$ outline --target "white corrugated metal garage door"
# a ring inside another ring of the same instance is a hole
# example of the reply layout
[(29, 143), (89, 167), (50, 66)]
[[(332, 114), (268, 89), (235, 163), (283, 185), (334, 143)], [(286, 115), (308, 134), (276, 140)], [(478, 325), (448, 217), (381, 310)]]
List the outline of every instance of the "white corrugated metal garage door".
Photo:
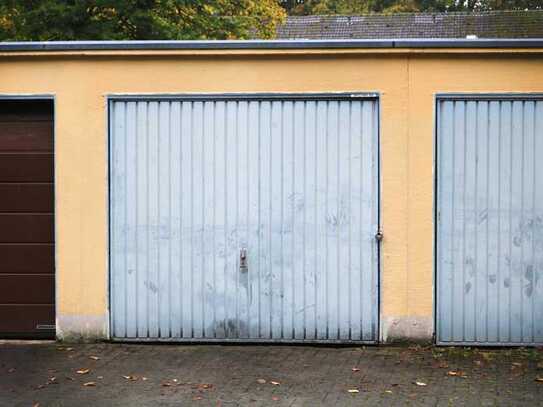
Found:
[(376, 98), (324, 97), (288, 98), (254, 97), (246, 98), (118, 99), (110, 101), (110, 240), (112, 337), (124, 339), (307, 341), (376, 341), (378, 329), (378, 250), (375, 234), (378, 228), (378, 111)]
[(443, 344), (456, 344), (519, 345), (543, 343), (543, 164), (543, 100), (532, 97), (471, 96), (438, 99), (437, 171), (437, 341)]

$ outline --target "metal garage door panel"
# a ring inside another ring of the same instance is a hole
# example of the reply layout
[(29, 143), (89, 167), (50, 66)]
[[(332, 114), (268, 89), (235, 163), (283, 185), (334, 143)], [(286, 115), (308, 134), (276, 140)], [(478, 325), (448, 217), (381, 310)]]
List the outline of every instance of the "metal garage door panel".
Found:
[(51, 337), (55, 335), (54, 276), (54, 200), (53, 102), (22, 100), (0, 100), (0, 255), (1, 261), (0, 270), (0, 337)]
[(543, 154), (543, 104), (541, 100), (516, 98), (499, 100), (438, 100), (437, 195), (437, 337), (439, 343), (517, 345), (543, 343), (543, 164), (540, 158)]
[[(374, 238), (378, 222), (377, 101), (373, 99), (361, 100), (123, 100), (111, 102), (111, 294), (113, 337), (185, 340), (339, 341), (375, 341), (377, 337), (377, 245)], [(247, 269), (240, 264), (241, 250), (247, 249)]]

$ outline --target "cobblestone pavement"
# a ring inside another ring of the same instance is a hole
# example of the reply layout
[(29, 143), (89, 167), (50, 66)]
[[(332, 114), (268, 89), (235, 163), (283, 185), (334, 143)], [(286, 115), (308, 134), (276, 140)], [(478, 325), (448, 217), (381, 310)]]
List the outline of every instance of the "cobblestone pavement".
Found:
[(543, 406), (543, 377), (543, 349), (487, 349), (400, 347), (358, 347), (258, 346), (108, 344), (72, 345), (49, 343), (29, 344), (6, 342), (0, 344), (0, 406), (178, 406), (188, 405), (205, 406), (351, 406), (372, 405), (491, 406), (496, 405)]

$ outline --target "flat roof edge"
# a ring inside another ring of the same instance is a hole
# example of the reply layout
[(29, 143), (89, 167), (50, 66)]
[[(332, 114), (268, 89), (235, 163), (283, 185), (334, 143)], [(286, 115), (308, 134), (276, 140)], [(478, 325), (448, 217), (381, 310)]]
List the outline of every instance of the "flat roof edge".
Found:
[(249, 50), (270, 49), (274, 50), (287, 49), (356, 49), (379, 48), (543, 48), (543, 38), (535, 39), (383, 39), (375, 40), (371, 39), (349, 40), (253, 40), (199, 41), (63, 41), (41, 42), (0, 42), (0, 51), (7, 52), (34, 51), (96, 51), (103, 50), (108, 51), (121, 50)]
[(539, 48), (543, 46), (543, 38), (537, 38), (535, 39), (419, 39), (399, 39), (394, 41), (394, 47), (397, 48)]

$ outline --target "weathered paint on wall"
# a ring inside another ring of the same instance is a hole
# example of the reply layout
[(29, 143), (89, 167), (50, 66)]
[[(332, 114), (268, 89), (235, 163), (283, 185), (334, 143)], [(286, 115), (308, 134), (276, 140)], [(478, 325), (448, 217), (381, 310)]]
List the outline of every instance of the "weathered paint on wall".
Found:
[(141, 94), (145, 93), (300, 92), (376, 91), (380, 93), (381, 135), (382, 224), (384, 235), (382, 255), (381, 319), (382, 339), (409, 337), (428, 339), (433, 331), (433, 176), (434, 94), (442, 92), (543, 92), (543, 53), (534, 49), (525, 52), (514, 50), (466, 50), (460, 56), (458, 51), (423, 50), (395, 52), (331, 52), (327, 51), (297, 52), (247, 52), (217, 51), (210, 53), (144, 53), (131, 55), (111, 52), (101, 56), (89, 52), (46, 54), (1, 54), (0, 59), (0, 94), (54, 94), (56, 102), (56, 147), (57, 321), (59, 336), (105, 337), (108, 333), (107, 212), (107, 137), (106, 95), (118, 93)]

